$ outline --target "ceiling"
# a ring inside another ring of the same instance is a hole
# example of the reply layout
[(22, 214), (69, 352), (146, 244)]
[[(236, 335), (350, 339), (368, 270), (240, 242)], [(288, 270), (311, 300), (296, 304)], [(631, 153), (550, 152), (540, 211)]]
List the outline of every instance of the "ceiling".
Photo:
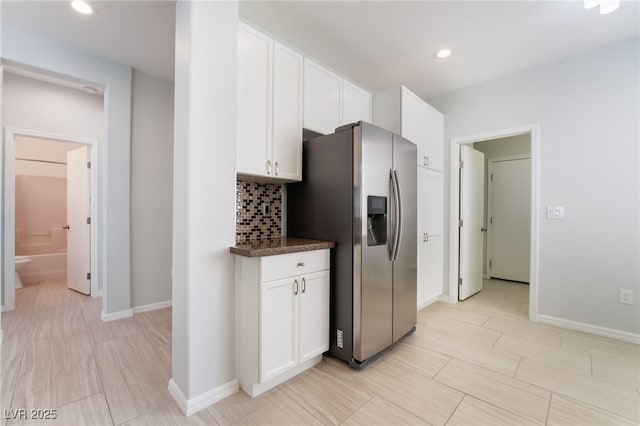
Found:
[(1, 0), (1, 24), (12, 26), (74, 47), (82, 51), (133, 67), (146, 73), (169, 80), (174, 80), (175, 1), (89, 1), (99, 12), (95, 16), (83, 16), (71, 9), (69, 1), (54, 0), (44, 1), (22, 1)]
[[(600, 15), (597, 9), (585, 10), (582, 1), (499, 1), (495, 2), (475, 1), (466, 2), (452, 1), (324, 1), (240, 1), (240, 18), (252, 23), (285, 43), (324, 64), (372, 92), (404, 83), (424, 99), (514, 72), (557, 60), (584, 51), (640, 35), (640, 2), (624, 1), (619, 10), (607, 15)], [(172, 81), (174, 68), (175, 1), (93, 1), (100, 14), (88, 19), (73, 12), (65, 1), (1, 1), (1, 15), (3, 23), (65, 43), (92, 54), (132, 66), (147, 73)], [(436, 50), (446, 46), (454, 51), (447, 60), (436, 60), (433, 55)]]

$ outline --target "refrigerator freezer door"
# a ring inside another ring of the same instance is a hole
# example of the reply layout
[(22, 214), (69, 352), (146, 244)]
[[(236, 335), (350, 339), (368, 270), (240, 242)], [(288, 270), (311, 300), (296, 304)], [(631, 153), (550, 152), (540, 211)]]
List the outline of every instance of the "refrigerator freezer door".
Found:
[[(354, 128), (354, 278), (353, 282), (354, 310), (354, 327), (353, 358), (357, 361), (364, 361), (390, 345), (393, 340), (393, 307), (392, 262), (390, 261), (388, 245), (367, 246), (367, 196), (387, 197), (389, 201), (389, 175), (392, 165), (392, 133), (366, 123)], [(415, 314), (415, 300), (413, 310)]]
[(397, 184), (400, 189), (400, 196), (402, 208), (400, 243), (397, 252), (397, 259), (393, 263), (393, 343), (412, 330), (417, 321), (416, 307), (417, 303), (417, 245), (415, 241), (415, 236), (417, 232), (417, 169), (416, 165), (417, 148), (414, 143), (393, 134), (393, 168), (396, 172)]

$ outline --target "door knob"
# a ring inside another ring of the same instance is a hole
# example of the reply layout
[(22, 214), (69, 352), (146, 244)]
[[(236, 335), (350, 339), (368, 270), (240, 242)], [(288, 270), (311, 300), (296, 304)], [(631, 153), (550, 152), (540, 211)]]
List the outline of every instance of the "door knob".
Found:
[(485, 227), (481, 228), (481, 232), (487, 232), (487, 228), (483, 228)]
[(70, 228), (70, 226), (68, 225), (64, 225), (63, 228), (65, 230), (69, 230)]

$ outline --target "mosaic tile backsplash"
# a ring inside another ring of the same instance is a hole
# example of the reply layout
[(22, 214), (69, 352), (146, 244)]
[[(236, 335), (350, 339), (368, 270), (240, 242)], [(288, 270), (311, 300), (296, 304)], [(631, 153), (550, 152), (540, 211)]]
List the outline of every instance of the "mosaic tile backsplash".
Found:
[[(236, 190), (236, 242), (253, 239), (282, 237), (282, 186), (279, 184), (273, 184), (242, 181), (237, 179)], [(263, 205), (269, 205), (269, 214), (265, 215), (263, 209)]]

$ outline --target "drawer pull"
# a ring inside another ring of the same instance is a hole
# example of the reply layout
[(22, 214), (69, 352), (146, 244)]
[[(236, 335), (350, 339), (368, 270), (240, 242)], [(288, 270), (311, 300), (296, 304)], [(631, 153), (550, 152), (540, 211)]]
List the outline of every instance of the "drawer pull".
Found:
[(305, 265), (305, 263), (303, 262), (298, 262), (297, 265), (297, 267), (304, 267)]

